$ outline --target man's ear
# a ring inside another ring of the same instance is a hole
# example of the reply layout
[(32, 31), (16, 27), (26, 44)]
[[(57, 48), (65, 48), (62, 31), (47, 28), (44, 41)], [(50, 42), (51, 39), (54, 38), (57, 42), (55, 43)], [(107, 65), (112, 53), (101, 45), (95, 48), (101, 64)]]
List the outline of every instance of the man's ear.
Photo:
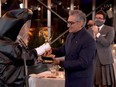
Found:
[(85, 22), (81, 21), (80, 22), (81, 27), (83, 27), (84, 23)]

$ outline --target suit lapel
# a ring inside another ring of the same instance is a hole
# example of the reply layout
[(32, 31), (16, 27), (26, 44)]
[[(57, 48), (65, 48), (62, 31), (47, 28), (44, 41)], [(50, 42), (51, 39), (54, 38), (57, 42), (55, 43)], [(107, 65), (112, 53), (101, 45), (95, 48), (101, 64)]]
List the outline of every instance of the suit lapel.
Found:
[(101, 28), (100, 33), (102, 34), (105, 30), (105, 25)]

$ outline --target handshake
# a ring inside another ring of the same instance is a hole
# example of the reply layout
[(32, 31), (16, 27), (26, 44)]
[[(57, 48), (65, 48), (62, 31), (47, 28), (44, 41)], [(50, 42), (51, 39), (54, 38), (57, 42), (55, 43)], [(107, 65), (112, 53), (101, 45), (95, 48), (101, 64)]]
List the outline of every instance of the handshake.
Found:
[(60, 62), (60, 60), (57, 60), (55, 57), (55, 55), (52, 55), (52, 51), (51, 47), (49, 43), (45, 43), (39, 47), (35, 48), (35, 49), (37, 52), (38, 56), (49, 57), (51, 57), (53, 61), (54, 64), (59, 64)]

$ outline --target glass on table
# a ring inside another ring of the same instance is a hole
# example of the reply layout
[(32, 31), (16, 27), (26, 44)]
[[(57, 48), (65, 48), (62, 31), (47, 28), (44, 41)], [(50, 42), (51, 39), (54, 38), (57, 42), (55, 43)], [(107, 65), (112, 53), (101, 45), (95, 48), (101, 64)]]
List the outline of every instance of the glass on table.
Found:
[(51, 74), (57, 76), (58, 75), (59, 67), (58, 65), (50, 64), (47, 65), (49, 70), (50, 70)]

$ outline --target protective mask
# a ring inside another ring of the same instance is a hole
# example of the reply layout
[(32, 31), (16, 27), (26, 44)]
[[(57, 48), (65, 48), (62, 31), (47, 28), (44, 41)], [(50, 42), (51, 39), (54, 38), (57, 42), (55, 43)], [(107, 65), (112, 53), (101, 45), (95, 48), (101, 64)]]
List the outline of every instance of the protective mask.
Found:
[(104, 24), (104, 22), (103, 21), (95, 20), (95, 25), (99, 26), (98, 27)]

